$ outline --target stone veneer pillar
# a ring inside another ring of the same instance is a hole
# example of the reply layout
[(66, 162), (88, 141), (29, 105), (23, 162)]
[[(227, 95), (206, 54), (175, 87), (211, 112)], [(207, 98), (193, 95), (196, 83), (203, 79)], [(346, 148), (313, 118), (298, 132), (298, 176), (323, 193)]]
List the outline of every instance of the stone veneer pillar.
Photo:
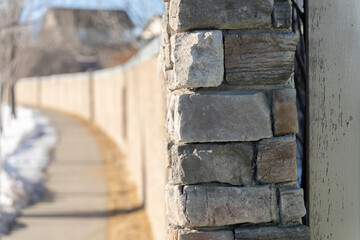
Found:
[(217, 239), (221, 240), (246, 239), (309, 239), (309, 232), (306, 226), (301, 225), (301, 219), (306, 213), (303, 197), (303, 190), (297, 185), (296, 146), (295, 135), (297, 131), (296, 94), (293, 81), (293, 66), (297, 37), (291, 30), (291, 2), (283, 0), (167, 0), (163, 21), (165, 46), (161, 47), (160, 62), (166, 81), (167, 94), (168, 162), (169, 178), (166, 190), (167, 214), (169, 224), (168, 239), (174, 240)]

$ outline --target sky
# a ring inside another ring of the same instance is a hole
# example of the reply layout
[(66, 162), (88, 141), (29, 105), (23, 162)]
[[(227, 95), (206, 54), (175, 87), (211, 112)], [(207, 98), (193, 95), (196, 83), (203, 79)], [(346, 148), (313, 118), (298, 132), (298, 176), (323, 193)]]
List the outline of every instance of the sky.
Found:
[(128, 14), (135, 25), (138, 32), (142, 28), (151, 17), (155, 15), (162, 15), (165, 9), (165, 6), (163, 0), (24, 0), (25, 4), (25, 7), (23, 12), (21, 21), (29, 20), (34, 21), (41, 19), (46, 12), (49, 7), (75, 8), (82, 9), (112, 9), (121, 10), (119, 9), (127, 10)]

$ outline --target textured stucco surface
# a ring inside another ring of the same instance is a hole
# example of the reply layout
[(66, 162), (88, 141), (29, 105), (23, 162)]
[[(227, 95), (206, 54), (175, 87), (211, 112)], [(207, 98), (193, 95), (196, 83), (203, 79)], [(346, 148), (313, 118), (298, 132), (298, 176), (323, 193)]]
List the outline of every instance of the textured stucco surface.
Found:
[(320, 0), (316, 1), (309, 1), (309, 117), (309, 129), (310, 133), (309, 146), (309, 169), (310, 190), (309, 194), (310, 206), (309, 212), (310, 228), (312, 239), (360, 239), (360, 174), (359, 148), (360, 132), (360, 97), (359, 93), (360, 85), (359, 77), (360, 51), (360, 2), (356, 0), (341, 2), (334, 0)]

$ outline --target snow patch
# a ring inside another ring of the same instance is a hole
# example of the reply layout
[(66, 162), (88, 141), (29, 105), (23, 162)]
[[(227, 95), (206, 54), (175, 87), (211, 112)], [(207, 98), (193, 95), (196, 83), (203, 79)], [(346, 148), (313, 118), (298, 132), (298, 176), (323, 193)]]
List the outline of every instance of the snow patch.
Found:
[(45, 171), (51, 159), (51, 152), (57, 141), (57, 135), (56, 130), (52, 127), (49, 119), (36, 110), (20, 106), (17, 107), (17, 119), (12, 119), (10, 115), (10, 109), (7, 105), (2, 107), (3, 119), (3, 131), (0, 144), (1, 149), (0, 182), (0, 236), (8, 232), (12, 223), (19, 214), (21, 209), (40, 199), (44, 188), (42, 184), (45, 177)]

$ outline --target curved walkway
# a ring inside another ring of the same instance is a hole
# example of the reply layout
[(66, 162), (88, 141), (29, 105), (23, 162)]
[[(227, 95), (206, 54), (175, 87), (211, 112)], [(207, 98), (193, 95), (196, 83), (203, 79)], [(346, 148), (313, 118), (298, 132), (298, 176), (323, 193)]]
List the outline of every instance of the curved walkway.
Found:
[(3, 240), (97, 240), (106, 240), (107, 224), (107, 197), (102, 157), (96, 141), (91, 133), (82, 125), (76, 120), (63, 114), (52, 111), (43, 110), (43, 113), (49, 117), (59, 134), (59, 141), (55, 150), (53, 162), (49, 165), (48, 174), (49, 178), (45, 184), (49, 192), (45, 196), (44, 200), (36, 204), (25, 209), (22, 214), (18, 219), (13, 232), (8, 236), (1, 238)]

